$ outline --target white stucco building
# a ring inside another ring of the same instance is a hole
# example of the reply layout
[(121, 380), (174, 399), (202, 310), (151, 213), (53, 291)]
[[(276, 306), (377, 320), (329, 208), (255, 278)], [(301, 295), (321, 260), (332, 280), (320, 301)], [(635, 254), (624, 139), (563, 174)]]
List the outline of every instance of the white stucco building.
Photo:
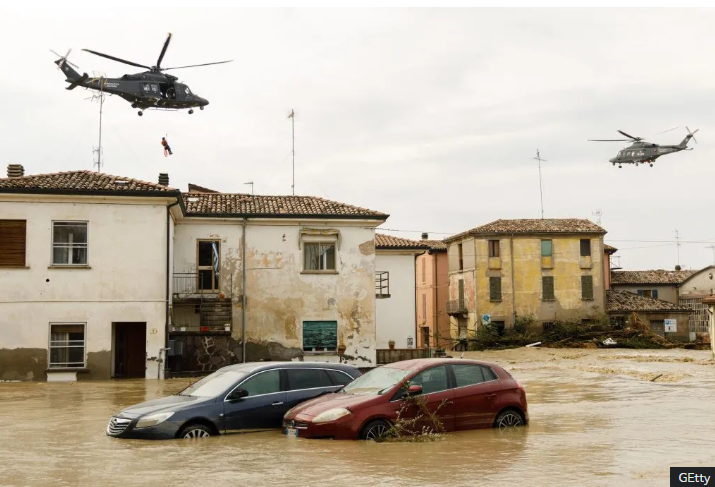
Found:
[[(430, 249), (426, 243), (377, 233), (375, 237), (376, 258), (375, 273), (377, 328), (377, 349), (388, 349), (390, 339), (394, 341), (396, 349), (415, 348), (417, 341), (417, 322), (416, 318), (417, 306), (421, 304), (416, 302), (416, 256)], [(421, 305), (426, 306), (426, 302)]]
[(22, 166), (8, 169), (11, 177), (0, 179), (0, 380), (39, 380), (126, 377), (163, 378), (165, 373), (209, 372), (229, 363), (260, 360), (318, 360), (341, 361), (363, 367), (376, 366), (375, 283), (375, 228), (387, 219), (387, 214), (323, 199), (303, 196), (263, 196), (218, 193), (200, 188), (185, 194), (168, 186), (168, 175), (160, 175), (160, 184), (86, 171), (24, 176)]
[(7, 172), (13, 177), (0, 180), (0, 380), (68, 380), (89, 378), (136, 377), (158, 378), (163, 376), (161, 364), (166, 335), (168, 264), (167, 244), (171, 223), (167, 208), (180, 197), (179, 192), (163, 185), (85, 171), (79, 171), (23, 177), (22, 166), (11, 166)]

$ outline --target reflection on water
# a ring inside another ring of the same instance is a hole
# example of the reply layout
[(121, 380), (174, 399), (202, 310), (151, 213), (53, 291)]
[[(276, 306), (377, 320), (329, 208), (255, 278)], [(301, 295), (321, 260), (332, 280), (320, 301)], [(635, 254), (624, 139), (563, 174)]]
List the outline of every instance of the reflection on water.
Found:
[[(148, 381), (140, 380), (72, 383), (0, 383), (0, 486), (114, 486), (155, 485), (187, 486), (206, 485), (311, 485), (316, 484), (372, 486), (383, 485), (509, 486), (514, 485), (666, 485), (670, 465), (715, 465), (712, 405), (715, 398), (715, 366), (704, 352), (681, 350), (643, 353), (608, 350), (581, 351), (522, 349), (508, 351), (466, 354), (470, 357), (497, 361), (509, 369), (528, 391), (531, 426), (506, 432), (487, 430), (452, 433), (437, 442), (408, 444), (315, 440), (283, 437), (278, 431), (212, 438), (198, 442), (119, 440), (104, 435), (107, 418), (123, 407), (181, 390), (190, 380)], [(649, 377), (667, 372), (682, 378), (668, 382), (651, 382)]]

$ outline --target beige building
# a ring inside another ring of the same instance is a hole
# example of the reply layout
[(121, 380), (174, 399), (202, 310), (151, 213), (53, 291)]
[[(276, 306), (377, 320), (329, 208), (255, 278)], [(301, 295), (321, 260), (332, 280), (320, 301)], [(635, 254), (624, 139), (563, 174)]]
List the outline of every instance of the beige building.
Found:
[(656, 334), (673, 341), (690, 341), (689, 332), (689, 321), (690, 309), (671, 302), (640, 295), (624, 290), (610, 290), (606, 292), (607, 297), (606, 306), (612, 324), (616, 326), (624, 326), (629, 325), (635, 314), (640, 321), (649, 326), (651, 331)]
[(448, 249), (450, 286), (449, 291), (448, 312), (452, 317), (453, 335), (464, 339), (482, 323), (490, 322), (499, 327), (512, 327), (518, 317), (535, 317), (538, 330), (547, 329), (557, 320), (589, 320), (605, 314), (604, 229), (585, 219), (523, 219), (518, 220), (499, 220), (445, 239)]
[(449, 349), (453, 342), (450, 331), (450, 320), (447, 310), (447, 304), (449, 293), (449, 279), (447, 249), (446, 244), (440, 240), (430, 240), (428, 233), (423, 233), (421, 242), (430, 248), (417, 257), (416, 274), (417, 296), (417, 313), (418, 325), (421, 332), (418, 335), (418, 347), (432, 347)]

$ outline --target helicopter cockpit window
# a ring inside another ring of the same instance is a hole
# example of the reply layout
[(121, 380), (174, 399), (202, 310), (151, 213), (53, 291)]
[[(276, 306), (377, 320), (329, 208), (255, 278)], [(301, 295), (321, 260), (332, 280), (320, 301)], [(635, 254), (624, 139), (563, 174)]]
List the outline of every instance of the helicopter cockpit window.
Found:
[(185, 87), (185, 92), (188, 96), (190, 93), (190, 89), (187, 87)]
[(157, 93), (158, 93), (159, 89), (158, 85), (156, 84), (152, 84), (151, 87), (152, 92)]
[(143, 86), (143, 91), (148, 92), (149, 92), (151, 88), (149, 83), (144, 83)]

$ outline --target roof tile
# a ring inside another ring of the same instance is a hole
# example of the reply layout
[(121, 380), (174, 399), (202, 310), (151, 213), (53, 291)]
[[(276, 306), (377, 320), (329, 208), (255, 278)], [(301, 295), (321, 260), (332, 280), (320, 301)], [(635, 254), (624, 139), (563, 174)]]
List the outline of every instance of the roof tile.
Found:
[(429, 249), (430, 245), (424, 240), (418, 241), (382, 234), (376, 233), (375, 238), (375, 247), (378, 249)]
[(690, 312), (691, 310), (667, 301), (641, 296), (631, 292), (623, 290), (608, 290), (606, 293), (606, 308), (608, 312), (661, 312), (665, 311), (676, 312)]
[(680, 284), (698, 271), (692, 270), (670, 271), (668, 270), (659, 269), (655, 270), (629, 271), (611, 271), (611, 283), (616, 285), (621, 284)]
[(603, 228), (588, 220), (584, 219), (577, 219), (567, 218), (565, 219), (513, 219), (509, 220), (501, 219), (492, 222), (445, 239), (446, 242), (454, 241), (467, 236), (488, 235), (519, 234), (601, 234), (607, 233)]
[[(69, 191), (80, 193), (84, 191), (89, 192), (95, 191), (132, 192), (140, 191), (151, 192), (176, 192), (177, 189), (159, 184), (135, 179), (101, 173), (87, 170), (81, 170), (7, 178), (0, 178), (0, 191), (10, 192), (14, 189), (20, 190), (24, 189)], [(124, 180), (127, 183), (119, 183)]]

